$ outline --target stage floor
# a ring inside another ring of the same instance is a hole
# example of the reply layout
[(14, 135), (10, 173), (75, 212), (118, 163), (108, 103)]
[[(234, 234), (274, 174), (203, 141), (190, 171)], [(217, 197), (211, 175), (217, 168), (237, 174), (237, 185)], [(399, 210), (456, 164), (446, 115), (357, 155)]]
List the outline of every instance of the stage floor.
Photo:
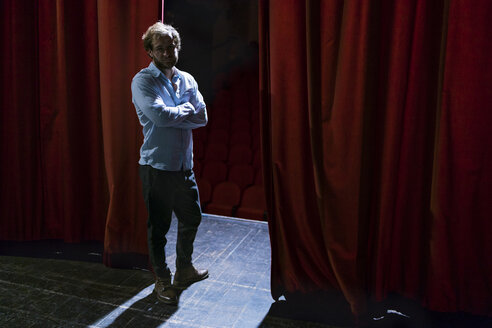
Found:
[[(205, 215), (198, 232), (195, 244), (194, 263), (198, 268), (209, 268), (210, 278), (194, 284), (182, 292), (178, 306), (170, 306), (159, 302), (153, 292), (153, 277), (151, 272), (140, 269), (128, 270), (107, 268), (96, 260), (102, 255), (96, 251), (81, 255), (96, 259), (92, 262), (50, 258), (39, 258), (23, 256), (0, 256), (0, 327), (195, 327), (330, 327), (322, 324), (277, 318), (267, 315), (273, 302), (270, 292), (270, 246), (268, 232), (268, 225), (264, 222)], [(173, 221), (167, 244), (168, 263), (174, 272), (177, 220)]]

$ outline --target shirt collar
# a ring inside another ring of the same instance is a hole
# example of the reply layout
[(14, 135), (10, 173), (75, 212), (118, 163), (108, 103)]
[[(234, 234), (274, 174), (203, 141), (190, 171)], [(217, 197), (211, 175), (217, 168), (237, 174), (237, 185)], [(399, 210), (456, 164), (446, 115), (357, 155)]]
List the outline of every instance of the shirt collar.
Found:
[[(150, 69), (151, 73), (154, 77), (158, 77), (161, 74), (163, 74), (155, 65), (153, 61), (152, 60), (148, 68)], [(174, 83), (178, 82), (176, 81), (181, 78), (181, 76), (178, 69), (175, 66), (173, 69), (173, 73), (172, 82)]]
[(154, 77), (158, 77), (162, 72), (156, 67), (153, 61), (151, 61), (150, 65), (148, 66), (150, 67), (148, 67), (151, 72), (151, 73)]

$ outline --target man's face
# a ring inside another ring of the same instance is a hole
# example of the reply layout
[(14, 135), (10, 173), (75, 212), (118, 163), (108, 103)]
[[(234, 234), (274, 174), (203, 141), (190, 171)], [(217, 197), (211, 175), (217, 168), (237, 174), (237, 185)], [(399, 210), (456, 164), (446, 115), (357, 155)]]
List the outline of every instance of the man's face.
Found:
[(148, 52), (151, 57), (158, 68), (162, 71), (165, 69), (170, 69), (175, 66), (178, 60), (178, 50), (170, 34), (165, 36), (159, 36), (154, 38), (152, 43), (153, 49)]

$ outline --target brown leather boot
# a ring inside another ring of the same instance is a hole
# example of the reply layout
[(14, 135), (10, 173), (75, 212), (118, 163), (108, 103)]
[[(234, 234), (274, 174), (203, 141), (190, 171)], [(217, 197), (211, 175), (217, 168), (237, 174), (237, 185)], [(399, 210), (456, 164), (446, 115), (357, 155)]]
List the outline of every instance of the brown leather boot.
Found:
[(194, 283), (205, 279), (209, 277), (208, 270), (198, 270), (192, 266), (182, 269), (177, 269), (175, 275), (173, 283), (173, 287), (180, 289), (183, 289)]
[(171, 282), (171, 276), (165, 278), (159, 277), (156, 278), (154, 289), (159, 300), (166, 304), (173, 305), (177, 305), (178, 301), (178, 296), (176, 290), (173, 289)]

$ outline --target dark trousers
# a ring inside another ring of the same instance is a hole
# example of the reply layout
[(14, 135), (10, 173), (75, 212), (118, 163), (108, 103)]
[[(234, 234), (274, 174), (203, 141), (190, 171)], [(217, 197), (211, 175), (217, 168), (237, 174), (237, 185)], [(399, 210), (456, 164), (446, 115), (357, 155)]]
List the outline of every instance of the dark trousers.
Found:
[(176, 249), (176, 269), (184, 268), (192, 264), (193, 243), (202, 217), (197, 184), (192, 170), (180, 171), (166, 171), (155, 169), (148, 165), (140, 165), (139, 171), (143, 186), (143, 194), (148, 213), (148, 239), (149, 255), (154, 271), (157, 276), (165, 277), (169, 275), (170, 271), (167, 265), (165, 255), (166, 235), (170, 227), (173, 210), (178, 220), (178, 231)]

